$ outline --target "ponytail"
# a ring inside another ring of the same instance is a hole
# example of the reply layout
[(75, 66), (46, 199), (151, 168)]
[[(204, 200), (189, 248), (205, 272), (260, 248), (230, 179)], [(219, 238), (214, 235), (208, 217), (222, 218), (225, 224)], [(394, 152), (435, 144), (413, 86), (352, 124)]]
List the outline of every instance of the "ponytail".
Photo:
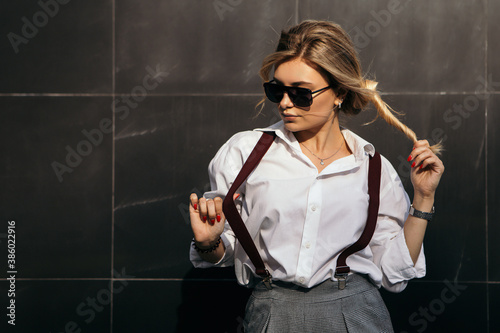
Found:
[[(365, 88), (372, 92), (371, 97), (371, 101), (375, 106), (377, 110), (377, 116), (381, 117), (390, 125), (394, 127), (407, 136), (414, 144), (417, 140), (417, 137), (414, 131), (401, 122), (394, 114), (394, 113), (398, 114), (390, 106), (383, 101), (379, 93), (376, 89), (378, 83), (374, 81), (368, 80), (364, 81)], [(443, 149), (441, 142), (429, 147), (434, 154), (440, 154)]]

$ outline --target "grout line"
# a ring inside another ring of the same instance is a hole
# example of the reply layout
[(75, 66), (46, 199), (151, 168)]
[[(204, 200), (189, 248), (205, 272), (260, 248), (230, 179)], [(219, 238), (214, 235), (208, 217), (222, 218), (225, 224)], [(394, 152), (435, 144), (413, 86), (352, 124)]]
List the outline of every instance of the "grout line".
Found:
[(133, 279), (115, 279), (115, 281), (119, 281), (123, 280), (130, 281), (189, 281), (187, 282), (196, 281), (215, 281), (213, 282), (220, 281), (232, 281), (237, 282), (237, 280), (233, 278), (225, 278), (217, 279), (213, 278), (213, 279), (206, 278), (202, 279), (188, 278), (135, 278)]
[[(485, 253), (486, 259), (486, 323), (487, 327), (486, 332), (490, 332), (490, 311), (489, 288), (489, 240), (488, 242), (489, 236), (488, 203), (488, 103), (491, 98), (487, 98), (485, 104), (485, 134), (484, 138), (485, 142), (485, 208), (485, 245), (486, 249)], [(484, 63), (485, 71), (485, 93), (487, 97), (489, 89), (488, 82), (488, 16), (489, 0), (485, 0), (485, 5), (485, 65)]]
[[(112, 102), (112, 121), (113, 125), (112, 136), (113, 137), (112, 144), (112, 174), (111, 211), (111, 269), (110, 273), (111, 277), (110, 310), (110, 333), (113, 333), (113, 321), (114, 299), (114, 276), (113, 272), (114, 264), (114, 228), (115, 208), (114, 210), (115, 202), (115, 154), (116, 150), (115, 148), (116, 126), (115, 107), (115, 103)], [(116, 29), (115, 12), (116, 6), (115, 0), (111, 0), (112, 12), (112, 16), (111, 20), (112, 28), (112, 88), (112, 99), (115, 100), (116, 86), (115, 68), (116, 66), (116, 34), (115, 27)]]
[[(17, 278), (16, 276), (16, 282), (17, 280), (22, 281), (110, 281), (109, 277), (91, 278)], [(1, 280), (7, 280), (5, 279), (0, 279)]]
[[(0, 93), (0, 97), (111, 97), (122, 96), (126, 97), (132, 95), (128, 93), (119, 94), (121, 93), (112, 92), (114, 93), (94, 93), (90, 94), (82, 93), (78, 94), (68, 93)], [(148, 96), (159, 97), (262, 97), (264, 93), (148, 93)], [(401, 96), (410, 95), (471, 95), (476, 94), (476, 91), (448, 92), (419, 92), (415, 91), (409, 92), (397, 92), (385, 91), (380, 93), (380, 95), (403, 95)], [(500, 91), (491, 91), (486, 93), (490, 95), (500, 95)], [(114, 76), (113, 78), (113, 87), (114, 85)]]
[[(16, 281), (109, 281), (113, 282), (120, 281), (126, 281), (130, 282), (139, 281), (232, 281), (237, 282), (237, 280), (233, 278), (219, 278), (221, 279), (214, 278), (210, 279), (210, 278), (203, 278), (198, 279), (192, 278), (115, 278), (109, 279), (111, 278), (17, 278), (16, 276)], [(0, 281), (7, 281), (7, 278), (2, 278)]]
[[(121, 281), (127, 281), (131, 282), (138, 281), (204, 281), (238, 281), (233, 278), (166, 278), (114, 278), (114, 276), (111, 280), (112, 282)], [(105, 277), (101, 278), (17, 278), (16, 276), (16, 280), (23, 281), (110, 281), (110, 278)], [(494, 285), (500, 285), (500, 281), (485, 281), (457, 280), (457, 283), (479, 284)], [(440, 280), (428, 280), (422, 281), (418, 279), (415, 279), (410, 282), (413, 283), (419, 284), (438, 283), (442, 283), (446, 279)], [(2, 278), (0, 281), (7, 281), (7, 278)], [(448, 279), (452, 281), (452, 278)]]
[[(444, 95), (442, 96), (451, 95), (474, 95), (478, 92), (474, 91), (450, 92), (441, 91), (443, 92), (380, 92), (380, 95), (432, 95)], [(496, 91), (494, 92), (490, 92), (490, 94), (500, 94), (500, 91)]]
[(114, 95), (111, 93), (0, 93), (0, 97), (108, 97)]

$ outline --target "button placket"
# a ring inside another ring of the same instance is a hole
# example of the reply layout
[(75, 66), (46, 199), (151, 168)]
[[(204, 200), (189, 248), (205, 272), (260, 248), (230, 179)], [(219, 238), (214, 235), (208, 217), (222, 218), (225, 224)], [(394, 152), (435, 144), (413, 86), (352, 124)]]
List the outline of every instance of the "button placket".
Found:
[(316, 239), (320, 221), (322, 186), (321, 182), (316, 178), (312, 182), (308, 196), (308, 202), (309, 202), (302, 236), (301, 245), (299, 252), (299, 256), (297, 264), (296, 281), (301, 284), (306, 285), (312, 277), (313, 269), (313, 257)]

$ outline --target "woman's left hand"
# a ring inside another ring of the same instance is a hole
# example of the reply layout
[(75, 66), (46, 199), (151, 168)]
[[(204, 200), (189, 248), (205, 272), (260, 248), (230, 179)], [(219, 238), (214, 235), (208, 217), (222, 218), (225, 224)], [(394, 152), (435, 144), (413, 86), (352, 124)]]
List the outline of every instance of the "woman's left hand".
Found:
[(431, 151), (430, 146), (427, 140), (419, 140), (414, 144), (413, 149), (408, 159), (409, 162), (412, 163), (411, 179), (414, 189), (414, 195), (423, 198), (428, 198), (433, 197), (445, 168), (441, 160)]

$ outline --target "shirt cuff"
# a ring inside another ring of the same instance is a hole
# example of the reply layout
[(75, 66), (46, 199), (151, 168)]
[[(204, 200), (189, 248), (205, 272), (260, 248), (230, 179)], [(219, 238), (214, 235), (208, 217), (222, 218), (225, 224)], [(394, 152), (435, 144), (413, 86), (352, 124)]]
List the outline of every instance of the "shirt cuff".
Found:
[(422, 246), (416, 263), (414, 264), (411, 258), (410, 253), (405, 240), (404, 233), (404, 229), (402, 229), (392, 241), (391, 248), (386, 253), (381, 263), (383, 273), (390, 284), (396, 284), (407, 280), (424, 277), (426, 273), (426, 266), (423, 245)]

